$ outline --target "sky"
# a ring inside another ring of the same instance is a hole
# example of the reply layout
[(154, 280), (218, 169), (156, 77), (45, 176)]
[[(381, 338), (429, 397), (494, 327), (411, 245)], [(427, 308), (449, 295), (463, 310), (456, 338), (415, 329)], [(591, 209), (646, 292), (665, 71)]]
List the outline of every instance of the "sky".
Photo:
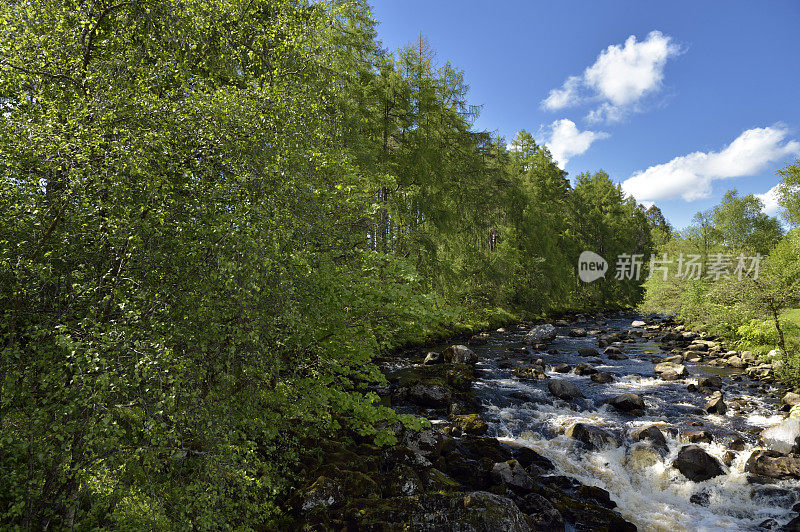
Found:
[(779, 212), (771, 191), (781, 178), (775, 172), (800, 156), (800, 1), (675, 1), (666, 2), (618, 1), (583, 1), (371, 0), (381, 42), (390, 51), (411, 43), (421, 31), (435, 49), (439, 63), (448, 62), (463, 70), (470, 89), (469, 102), (483, 107), (474, 128), (496, 132), (510, 142), (518, 130), (530, 130), (539, 144), (546, 144), (569, 177), (602, 169), (641, 203), (658, 205), (675, 228), (686, 228), (695, 213), (715, 206), (729, 189), (760, 196), (769, 215)]

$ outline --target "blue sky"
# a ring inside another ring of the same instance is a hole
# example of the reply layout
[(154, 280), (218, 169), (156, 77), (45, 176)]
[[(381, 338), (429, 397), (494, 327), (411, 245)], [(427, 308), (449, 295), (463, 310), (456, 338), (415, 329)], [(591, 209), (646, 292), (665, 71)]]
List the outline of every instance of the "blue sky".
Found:
[[(484, 106), (476, 127), (497, 132), (510, 140), (522, 128), (532, 132), (539, 143), (547, 143), (570, 175), (603, 169), (641, 202), (655, 202), (675, 227), (686, 227), (695, 212), (714, 206), (728, 189), (736, 188), (742, 193), (766, 194), (779, 180), (776, 171), (800, 156), (800, 2), (793, 0), (756, 2), (734, 1), (705, 2), (576, 1), (372, 0), (379, 36), (385, 47), (395, 49), (412, 42), (420, 30), (431, 43), (440, 62), (448, 61), (464, 70), (472, 103)], [(774, 214), (777, 208), (767, 195), (768, 212)]]

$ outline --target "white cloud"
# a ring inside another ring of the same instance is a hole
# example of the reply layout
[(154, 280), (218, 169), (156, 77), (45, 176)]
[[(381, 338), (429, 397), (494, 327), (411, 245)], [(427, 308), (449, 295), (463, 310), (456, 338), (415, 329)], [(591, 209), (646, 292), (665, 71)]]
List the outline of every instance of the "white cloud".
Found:
[(761, 194), (755, 194), (755, 196), (761, 200), (764, 205), (763, 212), (771, 216), (775, 216), (778, 212), (779, 208), (778, 201), (778, 195), (777, 193), (779, 185), (775, 185), (765, 193)]
[(594, 141), (610, 137), (606, 132), (579, 131), (574, 122), (567, 119), (562, 119), (554, 122), (546, 129), (549, 130), (548, 139), (545, 144), (548, 148), (557, 164), (563, 169), (571, 157), (586, 152)]
[(687, 201), (691, 201), (706, 198), (711, 195), (713, 182), (717, 180), (753, 175), (763, 170), (768, 164), (790, 155), (800, 154), (800, 142), (792, 140), (784, 141), (788, 132), (783, 126), (748, 129), (722, 150), (717, 152), (696, 152), (675, 158), (668, 162), (650, 167), (642, 172), (638, 172), (623, 182), (622, 187), (625, 192), (635, 197), (638, 201), (682, 198)]
[(590, 112), (587, 118), (591, 121), (618, 121), (632, 110), (637, 110), (640, 100), (646, 96), (659, 90), (663, 81), (665, 65), (668, 59), (680, 53), (680, 47), (674, 44), (671, 37), (663, 34), (659, 31), (651, 31), (644, 41), (639, 42), (634, 35), (629, 36), (623, 45), (611, 45), (600, 53), (594, 64), (585, 69), (582, 75), (569, 77), (560, 88), (552, 89), (542, 105), (545, 109), (556, 110), (576, 105), (586, 100), (599, 101), (599, 106)]

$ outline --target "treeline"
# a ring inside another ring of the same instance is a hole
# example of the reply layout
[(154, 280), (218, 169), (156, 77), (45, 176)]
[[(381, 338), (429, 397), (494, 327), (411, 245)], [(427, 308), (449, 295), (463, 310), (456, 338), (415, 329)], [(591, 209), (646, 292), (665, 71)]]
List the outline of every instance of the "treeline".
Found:
[(353, 434), (391, 444), (387, 423), (398, 419), (366, 389), (383, 378), (371, 359), (381, 351), (434, 336), (562, 310), (636, 305), (643, 293), (639, 283), (612, 278), (585, 285), (577, 279), (576, 258), (584, 248), (609, 256), (651, 252), (648, 215), (602, 172), (577, 176), (573, 187), (546, 150), (523, 131), (511, 142), (471, 127), (477, 110), (468, 104), (463, 73), (436, 60), (423, 38), (395, 54), (380, 47), (368, 5), (363, 1), (225, 0), (179, 3), (156, 0), (72, 2), (40, 1), (2, 4), (0, 48), (0, 312), (0, 525), (30, 528), (207, 529), (270, 526), (282, 513), (276, 502), (292, 488), (292, 466), (320, 435)]
[(800, 384), (800, 309), (800, 232), (800, 160), (780, 171), (782, 180), (777, 189), (779, 204), (789, 229), (787, 233), (777, 218), (766, 215), (763, 211), (764, 203), (754, 195), (740, 195), (735, 189), (728, 192), (717, 207), (696, 214), (691, 225), (683, 231), (673, 231), (666, 223), (654, 225), (653, 235), (657, 258), (666, 260), (658, 272), (654, 271), (645, 284), (646, 294), (642, 307), (644, 311), (675, 314), (694, 326), (708, 330), (727, 339), (740, 349), (752, 351), (767, 358), (777, 358), (783, 366), (779, 374), (787, 383)]

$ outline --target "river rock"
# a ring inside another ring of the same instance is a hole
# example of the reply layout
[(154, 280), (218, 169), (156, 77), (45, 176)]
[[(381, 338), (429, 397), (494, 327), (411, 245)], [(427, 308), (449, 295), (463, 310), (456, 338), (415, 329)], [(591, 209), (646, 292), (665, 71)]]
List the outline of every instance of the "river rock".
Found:
[(453, 424), (459, 427), (464, 434), (480, 435), (486, 433), (488, 429), (488, 424), (477, 414), (465, 414), (461, 415), (456, 415), (452, 416)]
[(684, 377), (687, 376), (687, 371), (684, 365), (673, 362), (662, 362), (655, 365), (654, 368), (654, 372), (659, 373), (663, 373), (668, 371), (672, 371), (680, 377)]
[(478, 357), (474, 352), (464, 345), (453, 345), (444, 350), (442, 354), (445, 361), (451, 363), (474, 364), (478, 362)]
[(708, 413), (715, 414), (724, 415), (727, 410), (727, 407), (723, 399), (723, 396), (721, 392), (717, 391), (705, 405), (704, 408)]
[(611, 353), (607, 355), (609, 360), (618, 360), (616, 361), (623, 360), (628, 360), (629, 358), (628, 356), (620, 352), (621, 353)]
[(572, 329), (568, 332), (568, 336), (573, 337), (585, 337), (587, 336), (587, 332), (585, 329), (581, 328), (574, 328), (576, 329)]
[(729, 366), (740, 369), (747, 367), (747, 363), (743, 361), (740, 357), (736, 356), (731, 357), (727, 358), (726, 362)]
[(536, 493), (529, 493), (519, 499), (517, 502), (519, 509), (528, 516), (528, 521), (534, 530), (547, 531), (561, 531), (565, 530), (563, 517), (553, 504), (544, 497)]
[(682, 433), (682, 440), (686, 441), (690, 443), (711, 443), (713, 440), (713, 434), (706, 430), (690, 430)]
[(574, 369), (574, 373), (580, 376), (584, 376), (591, 375), (597, 373), (597, 370), (590, 364), (586, 362), (583, 362), (576, 365)]
[(613, 382), (615, 379), (611, 373), (605, 372), (600, 371), (590, 376), (591, 380), (598, 383), (605, 384)]
[(617, 410), (632, 415), (639, 416), (644, 414), (645, 404), (641, 397), (632, 393), (626, 393), (610, 399), (606, 402), (608, 404)]
[(555, 327), (551, 324), (542, 324), (534, 327), (528, 332), (524, 338), (524, 342), (527, 344), (539, 344), (546, 343), (555, 339), (557, 334)]
[(800, 452), (800, 419), (791, 417), (786, 419), (778, 425), (763, 430), (760, 435), (760, 440), (766, 448), (775, 451), (786, 454)]
[(646, 326), (646, 324), (645, 322), (640, 320), (636, 320), (631, 323), (631, 327), (636, 328), (641, 328)]
[(548, 379), (548, 389), (551, 394), (561, 399), (568, 400), (585, 397), (580, 390), (571, 382), (559, 379)]
[(604, 354), (608, 355), (617, 354), (621, 354), (622, 352), (620, 348), (616, 346), (610, 346), (604, 349)]
[(587, 347), (583, 347), (583, 348), (578, 349), (578, 354), (583, 357), (596, 357), (600, 356), (599, 352), (596, 349)]
[(452, 399), (452, 393), (450, 389), (444, 386), (436, 384), (428, 384), (420, 383), (411, 387), (408, 392), (408, 396), (411, 402), (420, 406), (436, 408), (448, 406)]
[(699, 377), (697, 386), (702, 388), (719, 389), (722, 387), (722, 381), (720, 377), (716, 376), (709, 376), (705, 377)]
[(423, 362), (424, 365), (440, 364), (444, 362), (443, 358), (441, 354), (436, 352), (428, 352)]
[(752, 473), (759, 476), (774, 479), (795, 479), (800, 478), (800, 455), (796, 454), (785, 455), (773, 450), (757, 450), (752, 453), (745, 466), (745, 471)]
[(722, 466), (716, 459), (707, 453), (701, 448), (696, 445), (688, 445), (681, 448), (676, 459), (673, 461), (672, 466), (676, 468), (687, 478), (695, 482), (700, 482), (725, 474)]
[(783, 405), (784, 404), (791, 406), (795, 406), (800, 404), (800, 394), (792, 392), (787, 392), (783, 397), (781, 401)]
[(672, 370), (668, 370), (660, 373), (660, 378), (665, 381), (676, 381), (682, 378), (676, 371)]
[(709, 346), (705, 343), (693, 343), (688, 346), (688, 350), (693, 351), (707, 352), (709, 350)]
[(566, 436), (581, 442), (590, 448), (619, 447), (620, 443), (612, 434), (598, 427), (582, 423), (577, 423), (566, 431)]
[(561, 373), (567, 373), (571, 371), (571, 369), (572, 369), (570, 365), (565, 363), (561, 363), (561, 364), (554, 365), (552, 369), (554, 372)]
[(652, 424), (651, 426), (634, 430), (631, 434), (631, 438), (636, 441), (650, 440), (654, 446), (664, 449), (667, 449), (667, 442), (665, 437), (659, 428)]
[(515, 460), (495, 463), (491, 472), (491, 477), (494, 482), (527, 491), (534, 487), (534, 481), (519, 462)]

